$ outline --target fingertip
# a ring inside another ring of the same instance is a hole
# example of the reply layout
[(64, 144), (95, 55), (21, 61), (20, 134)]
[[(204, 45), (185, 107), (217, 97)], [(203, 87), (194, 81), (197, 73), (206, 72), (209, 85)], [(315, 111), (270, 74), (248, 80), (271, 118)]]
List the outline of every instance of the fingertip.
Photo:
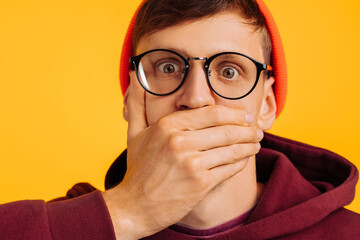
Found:
[(260, 142), (262, 140), (264, 136), (264, 132), (260, 129), (257, 129), (257, 137)]

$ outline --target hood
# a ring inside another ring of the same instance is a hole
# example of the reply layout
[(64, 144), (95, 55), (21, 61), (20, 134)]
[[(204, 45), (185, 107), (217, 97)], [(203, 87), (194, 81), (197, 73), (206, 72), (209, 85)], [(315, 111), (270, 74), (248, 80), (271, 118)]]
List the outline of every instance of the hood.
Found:
[[(350, 162), (344, 158), (330, 151), (291, 140), (268, 134), (266, 134), (264, 139), (261, 143), (263, 148), (257, 157), (257, 171), (258, 181), (266, 183), (266, 187), (255, 209), (248, 220), (248, 225), (243, 227), (242, 230), (256, 239), (272, 238), (298, 232), (316, 224), (335, 211), (351, 203), (355, 195), (355, 187), (358, 177), (358, 172), (355, 166)], [(267, 229), (263, 232), (258, 232), (258, 228)]]
[[(301, 231), (315, 225), (337, 210), (348, 204), (353, 200), (355, 193), (355, 187), (358, 177), (358, 172), (355, 166), (344, 158), (330, 151), (266, 133), (261, 143), (262, 149), (256, 157), (258, 181), (266, 184), (265, 189), (257, 205), (249, 217), (246, 225), (234, 228), (224, 233), (220, 233), (210, 239), (234, 239), (234, 236), (241, 236), (245, 239), (265, 239), (278, 237)], [(126, 171), (126, 151), (124, 151), (110, 168), (107, 174), (105, 184), (107, 190), (121, 182)], [(169, 235), (173, 239), (194, 239), (173, 231), (171, 227), (147, 239), (168, 239)]]

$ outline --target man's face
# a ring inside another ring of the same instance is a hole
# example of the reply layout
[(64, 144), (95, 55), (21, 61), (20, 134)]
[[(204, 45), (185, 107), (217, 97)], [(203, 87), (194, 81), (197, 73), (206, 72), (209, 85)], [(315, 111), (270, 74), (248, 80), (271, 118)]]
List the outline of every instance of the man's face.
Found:
[[(244, 19), (237, 14), (232, 12), (224, 12), (211, 17), (193, 21), (189, 21), (180, 25), (167, 28), (141, 38), (136, 49), (136, 55), (149, 50), (161, 48), (174, 50), (185, 57), (209, 57), (217, 53), (228, 51), (242, 53), (259, 61), (264, 62), (262, 44), (262, 33), (254, 30), (251, 26), (246, 24)], [(269, 106), (263, 106), (268, 104), (267, 97), (271, 91), (272, 78), (263, 81), (263, 74), (260, 75), (259, 82), (253, 92), (245, 98), (237, 100), (227, 100), (215, 94), (208, 85), (203, 67), (205, 61), (190, 61), (191, 67), (188, 75), (182, 87), (174, 93), (166, 96), (156, 96), (149, 93), (145, 94), (145, 108), (148, 125), (152, 125), (161, 118), (173, 112), (181, 110), (199, 108), (210, 105), (222, 105), (234, 108), (242, 109), (254, 115), (257, 126), (263, 110), (269, 111)], [(137, 81), (135, 72), (130, 72), (131, 81)], [(261, 128), (270, 128), (267, 125)]]

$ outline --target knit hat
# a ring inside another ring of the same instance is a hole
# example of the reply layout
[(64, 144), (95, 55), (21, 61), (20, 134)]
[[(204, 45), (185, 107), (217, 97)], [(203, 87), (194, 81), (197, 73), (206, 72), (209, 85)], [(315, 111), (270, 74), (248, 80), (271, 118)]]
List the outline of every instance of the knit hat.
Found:
[[(275, 22), (269, 10), (263, 1), (264, 0), (256, 0), (257, 3), (261, 12), (265, 18), (272, 44), (272, 64), (275, 81), (273, 88), (275, 96), (277, 108), (276, 117), (278, 117), (282, 111), (284, 107), (286, 99), (287, 91), (287, 73), (285, 56), (281, 40), (280, 35)], [(134, 28), (136, 17), (141, 7), (146, 0), (143, 0), (133, 16), (128, 28), (123, 44), (120, 62), (120, 80), (122, 93), (125, 94), (130, 82), (129, 73), (130, 66), (129, 59), (133, 53), (132, 40), (132, 36)]]

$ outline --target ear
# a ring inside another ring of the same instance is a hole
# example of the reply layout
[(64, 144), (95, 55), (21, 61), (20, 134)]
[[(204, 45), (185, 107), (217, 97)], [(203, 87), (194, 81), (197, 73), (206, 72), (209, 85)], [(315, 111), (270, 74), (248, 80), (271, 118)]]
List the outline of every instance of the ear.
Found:
[(259, 128), (265, 131), (270, 129), (274, 123), (276, 115), (276, 104), (274, 92), (272, 87), (275, 81), (274, 77), (270, 77), (264, 81), (264, 93), (260, 110), (258, 118), (258, 124)]
[[(130, 86), (129, 85), (124, 95), (123, 108), (123, 117), (127, 123), (129, 118), (128, 113), (128, 98)], [(131, 85), (132, 79), (134, 79), (135, 75), (135, 71), (133, 70), (129, 70), (130, 82)]]

